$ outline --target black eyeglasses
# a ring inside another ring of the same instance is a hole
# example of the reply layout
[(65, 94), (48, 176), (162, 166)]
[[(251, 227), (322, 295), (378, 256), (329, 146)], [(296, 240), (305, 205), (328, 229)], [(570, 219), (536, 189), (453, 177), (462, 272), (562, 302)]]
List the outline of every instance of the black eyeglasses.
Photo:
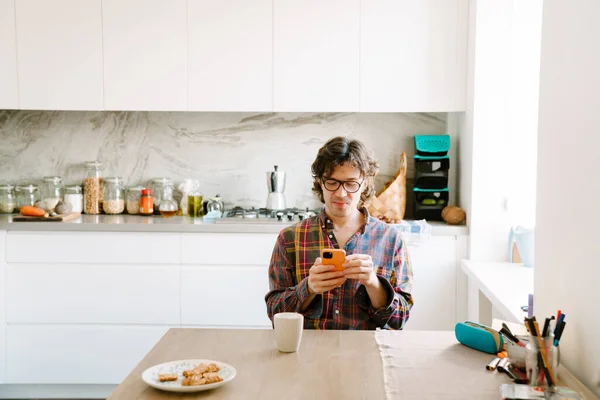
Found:
[(351, 180), (352, 181), (342, 181), (331, 178), (322, 178), (321, 180), (326, 190), (333, 192), (337, 191), (342, 184), (345, 191), (349, 193), (354, 193), (358, 191), (365, 179), (359, 182)]

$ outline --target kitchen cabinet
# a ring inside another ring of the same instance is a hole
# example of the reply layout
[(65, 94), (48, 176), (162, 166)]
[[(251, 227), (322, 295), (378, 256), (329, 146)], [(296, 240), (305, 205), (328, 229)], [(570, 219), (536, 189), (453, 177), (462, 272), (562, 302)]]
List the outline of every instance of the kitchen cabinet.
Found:
[(207, 266), (191, 265), (182, 267), (182, 278), (181, 325), (187, 325), (221, 327), (252, 327), (271, 328), (271, 322), (267, 315), (266, 305), (264, 298), (269, 290), (268, 275), (268, 265), (258, 266)]
[(17, 56), (16, 47), (15, 13), (14, 0), (0, 0), (0, 96), (0, 109), (19, 109), (18, 92)]
[(467, 108), (465, 104), (467, 48), (468, 0), (379, 0), (362, 2), (361, 15), (360, 52), (360, 112), (410, 112), (463, 111)]
[(187, 110), (188, 85), (187, 74), (187, 34), (186, 30), (187, 0), (164, 1), (160, 0), (102, 0), (102, 15), (104, 62), (104, 109), (111, 110), (181, 111)]
[(220, 1), (202, 0), (189, 0), (187, 14), (189, 78), (189, 111), (271, 111), (273, 107), (272, 77), (273, 47), (273, 19), (272, 0), (224, 0)]
[(102, 43), (101, 0), (15, 0), (16, 14), (16, 37), (18, 60), (19, 109), (67, 110), (99, 110), (103, 109), (102, 98)]
[[(123, 326), (101, 325), (10, 325), (7, 331), (7, 341), (10, 349), (6, 354), (7, 382), (14, 384), (117, 384), (123, 381), (127, 376), (168, 330), (171, 326)], [(80, 387), (81, 393), (78, 397), (86, 398), (85, 389)]]
[(273, 75), (274, 111), (284, 111), (307, 112), (315, 111), (332, 112), (345, 111), (349, 112), (358, 111), (359, 97), (359, 42), (360, 20), (360, 0), (309, 0), (305, 1), (289, 0), (274, 0), (273, 59)]
[(453, 330), (457, 320), (457, 302), (456, 298), (458, 246), (455, 237), (433, 237), (426, 241), (409, 243), (408, 248), (409, 256), (412, 263), (414, 281), (412, 294), (416, 302), (411, 311), (409, 320), (405, 329), (410, 330)]

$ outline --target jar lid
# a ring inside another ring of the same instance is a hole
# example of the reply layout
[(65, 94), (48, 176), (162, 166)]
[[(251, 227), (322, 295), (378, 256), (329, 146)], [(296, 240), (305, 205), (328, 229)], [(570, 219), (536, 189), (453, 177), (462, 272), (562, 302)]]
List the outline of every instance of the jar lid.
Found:
[(137, 185), (139, 186), (130, 186), (126, 188), (126, 190), (132, 192), (139, 191), (143, 191), (144, 188), (145, 187)]
[(90, 168), (101, 168), (103, 165), (103, 163), (99, 161), (88, 161), (84, 163), (85, 167)]
[(10, 184), (0, 184), (0, 189), (9, 191), (10, 190), (14, 189), (15, 187), (14, 185)]
[(49, 182), (57, 184), (61, 182), (62, 181), (61, 177), (57, 176), (47, 176), (43, 178), (44, 183), (45, 182)]
[(152, 181), (154, 183), (161, 183), (165, 184), (168, 183), (172, 183), (172, 179), (168, 177), (159, 177), (157, 178), (153, 178)]
[(148, 188), (145, 188), (142, 190), (142, 194), (145, 195), (150, 195), (152, 192), (152, 190)]
[(77, 193), (81, 192), (82, 188), (81, 185), (66, 185), (65, 188), (66, 191), (76, 192)]
[(30, 184), (28, 185), (20, 185), (16, 187), (16, 190), (21, 191), (26, 191), (33, 192), (39, 189), (37, 185)]
[(120, 177), (108, 177), (104, 178), (104, 181), (110, 183), (115, 183), (120, 184), (118, 183), (123, 183), (123, 179)]

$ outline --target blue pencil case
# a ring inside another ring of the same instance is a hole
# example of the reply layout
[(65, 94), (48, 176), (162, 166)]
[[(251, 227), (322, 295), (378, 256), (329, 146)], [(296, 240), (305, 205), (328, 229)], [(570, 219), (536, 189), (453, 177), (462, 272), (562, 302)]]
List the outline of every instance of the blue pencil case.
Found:
[(489, 327), (470, 321), (456, 323), (455, 334), (457, 340), (462, 344), (469, 347), (486, 353), (495, 354), (503, 350), (504, 344), (502, 335)]

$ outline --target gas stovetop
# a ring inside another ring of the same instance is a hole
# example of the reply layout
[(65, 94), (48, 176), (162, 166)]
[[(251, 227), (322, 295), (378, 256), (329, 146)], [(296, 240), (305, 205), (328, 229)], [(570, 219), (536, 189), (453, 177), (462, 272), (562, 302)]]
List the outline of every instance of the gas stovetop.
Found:
[(222, 218), (217, 219), (216, 223), (294, 223), (318, 214), (321, 209), (314, 209), (312, 210), (308, 208), (303, 209), (295, 208), (289, 208), (282, 210), (272, 210), (264, 208), (249, 208), (235, 207), (224, 211)]

